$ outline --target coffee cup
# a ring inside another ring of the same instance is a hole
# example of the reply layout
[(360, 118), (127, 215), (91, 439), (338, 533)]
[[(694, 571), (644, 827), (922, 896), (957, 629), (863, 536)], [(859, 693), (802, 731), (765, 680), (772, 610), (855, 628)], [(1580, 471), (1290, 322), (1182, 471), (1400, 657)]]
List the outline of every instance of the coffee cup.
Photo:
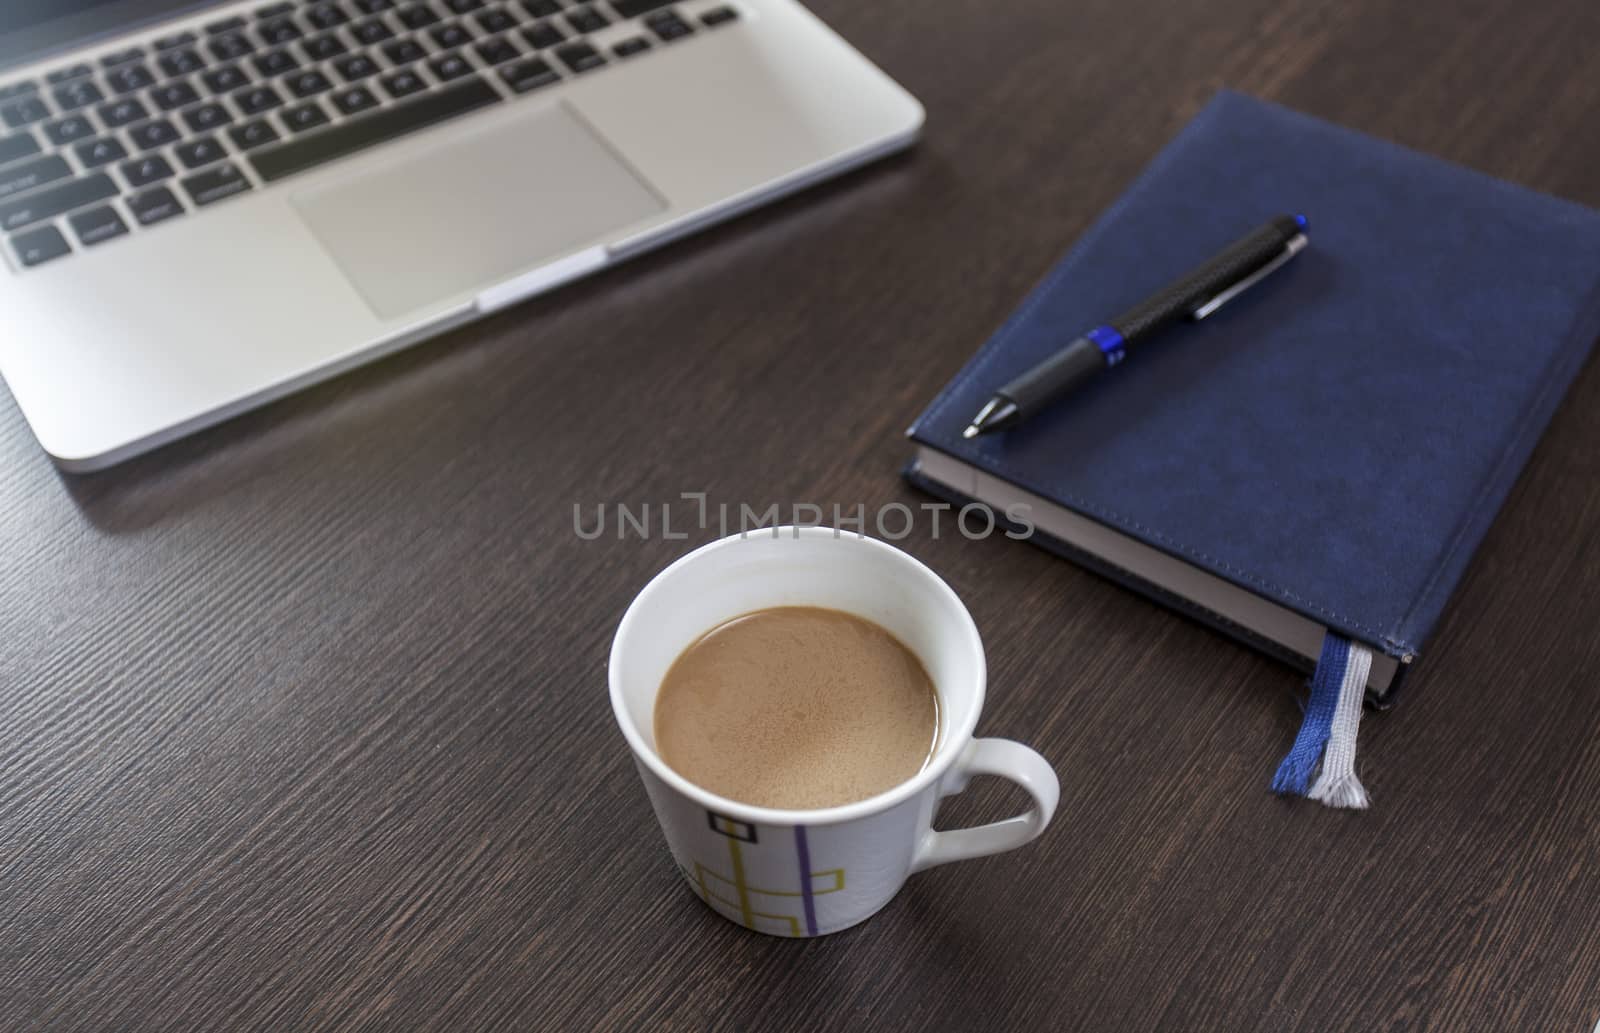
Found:
[[(612, 706), (674, 860), (690, 887), (712, 910), (754, 931), (792, 937), (818, 936), (855, 926), (887, 905), (910, 875), (940, 864), (1007, 851), (1033, 841), (1049, 824), (1059, 797), (1059, 782), (1050, 764), (1030, 748), (1009, 740), (974, 737), (987, 688), (985, 658), (979, 634), (968, 611), (948, 585), (921, 562), (885, 542), (824, 527), (782, 527), (743, 532), (695, 549), (656, 575), (627, 608), (613, 642), (608, 669)], [(867, 799), (823, 809), (791, 810), (758, 807), (716, 795), (690, 782), (663, 762), (654, 742), (655, 699), (668, 669), (683, 651), (708, 631), (740, 615), (785, 606), (821, 607), (850, 613), (878, 624), (911, 650), (925, 667), (939, 696), (940, 740), (922, 769), (906, 781)], [(940, 800), (963, 790), (974, 775), (995, 775), (1016, 783), (1032, 798), (1028, 811), (1006, 820), (964, 829), (934, 830)]]

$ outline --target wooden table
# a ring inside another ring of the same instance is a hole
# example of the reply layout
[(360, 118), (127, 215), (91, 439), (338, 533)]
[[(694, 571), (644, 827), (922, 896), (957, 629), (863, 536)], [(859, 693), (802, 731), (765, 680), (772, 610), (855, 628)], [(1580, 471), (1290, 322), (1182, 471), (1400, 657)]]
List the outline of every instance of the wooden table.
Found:
[[(745, 932), (701, 906), (673, 870), (606, 701), (604, 659), (619, 614), (651, 574), (715, 529), (679, 541), (575, 535), (573, 505), (667, 503), (703, 491), (712, 505), (921, 503), (899, 479), (904, 427), (1053, 260), (1220, 85), (1230, 85), (1581, 202), (1599, 205), (1600, 8), (1584, 0), (1350, 0), (817, 2), (820, 14), (927, 103), (926, 141), (911, 153), (97, 476), (57, 475), (6, 396), (0, 403), (0, 1028), (7, 1030), (1344, 1030), (1585, 1030), (1600, 1014), (1600, 365), (1582, 373), (1485, 543), (1400, 706), (1365, 723), (1361, 768), (1375, 808), (1357, 816), (1272, 797), (1266, 783), (1298, 724), (1295, 673), (1097, 577), (1021, 544), (918, 532), (903, 542), (963, 595), (988, 642), (993, 690), (981, 731), (1030, 741), (1058, 764), (1064, 788), (1057, 824), (1027, 851), (917, 875), (884, 913), (847, 934), (800, 944)], [(951, 806), (952, 824), (997, 816), (1019, 803), (991, 779)]]

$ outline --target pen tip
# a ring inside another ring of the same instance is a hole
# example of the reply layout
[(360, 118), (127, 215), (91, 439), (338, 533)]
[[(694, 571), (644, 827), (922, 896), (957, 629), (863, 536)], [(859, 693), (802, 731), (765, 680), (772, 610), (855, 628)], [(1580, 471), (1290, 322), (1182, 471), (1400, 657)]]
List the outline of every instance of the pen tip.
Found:
[(961, 436), (965, 439), (970, 439), (976, 437), (980, 431), (980, 429), (977, 424), (969, 424), (963, 431)]

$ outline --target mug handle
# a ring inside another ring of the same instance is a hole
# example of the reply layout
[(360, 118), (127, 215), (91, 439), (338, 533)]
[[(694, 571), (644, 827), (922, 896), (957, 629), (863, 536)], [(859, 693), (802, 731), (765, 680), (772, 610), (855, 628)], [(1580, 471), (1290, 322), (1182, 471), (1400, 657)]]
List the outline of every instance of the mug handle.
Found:
[(946, 796), (963, 791), (973, 775), (994, 775), (1005, 778), (1024, 789), (1033, 798), (1034, 806), (1025, 813), (1005, 820), (970, 828), (948, 831), (928, 830), (921, 839), (910, 868), (913, 873), (944, 863), (1000, 853), (1023, 845), (1037, 837), (1049, 823), (1057, 806), (1060, 790), (1058, 777), (1048, 762), (1031, 748), (1009, 740), (994, 738), (979, 738), (972, 741), (957, 761), (947, 779), (942, 795)]

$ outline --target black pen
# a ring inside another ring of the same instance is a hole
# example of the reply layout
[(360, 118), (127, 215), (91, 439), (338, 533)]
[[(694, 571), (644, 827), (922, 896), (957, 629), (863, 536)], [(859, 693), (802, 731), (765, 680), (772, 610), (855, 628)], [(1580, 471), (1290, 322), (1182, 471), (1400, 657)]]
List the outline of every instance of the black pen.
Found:
[(1049, 358), (1001, 387), (972, 419), (962, 436), (968, 438), (1005, 428), (1037, 412), (1097, 374), (1120, 363), (1129, 347), (1179, 318), (1203, 319), (1295, 256), (1308, 244), (1306, 216), (1280, 215), (1117, 318), (1092, 329)]

